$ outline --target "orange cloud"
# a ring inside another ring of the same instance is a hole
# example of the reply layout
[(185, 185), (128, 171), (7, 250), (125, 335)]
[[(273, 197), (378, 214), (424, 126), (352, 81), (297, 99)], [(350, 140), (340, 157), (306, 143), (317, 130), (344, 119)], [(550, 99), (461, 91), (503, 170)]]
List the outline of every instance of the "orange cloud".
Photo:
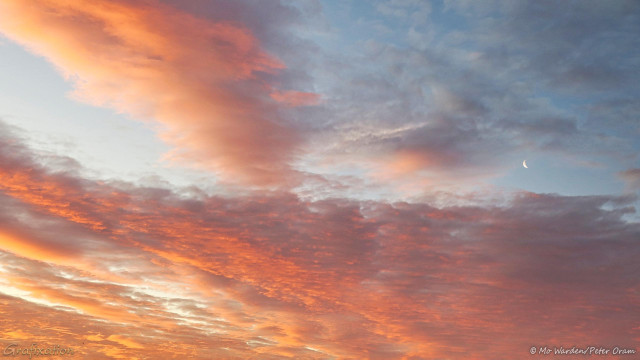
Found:
[(144, 346), (136, 341), (121, 335), (117, 335), (113, 334), (115, 335), (111, 335), (106, 339), (110, 341), (116, 342), (129, 348), (139, 349), (143, 349), (145, 347)]
[(72, 250), (66, 245), (42, 239), (37, 239), (30, 236), (19, 236), (5, 232), (0, 232), (0, 249), (11, 252), (17, 255), (41, 261), (56, 262), (61, 263), (70, 258), (74, 253), (77, 254), (77, 252)]
[(142, 120), (157, 121), (162, 124), (161, 138), (176, 147), (168, 158), (187, 162), (215, 171), (221, 180), (253, 185), (272, 186), (290, 183), (295, 173), (289, 166), (301, 139), (278, 114), (275, 99), (291, 106), (314, 104), (315, 94), (276, 90), (263, 78), (265, 74), (273, 74), (284, 68), (284, 64), (260, 49), (260, 45), (248, 29), (239, 23), (207, 21), (158, 2), (114, 1), (94, 1), (90, 4), (81, 0), (58, 1), (42, 0), (28, 2), (4, 0), (0, 2), (0, 31), (37, 54), (44, 56), (76, 85), (74, 96), (84, 101), (111, 107)]
[[(170, 191), (86, 180), (71, 172), (57, 174), (39, 164), (36, 157), (20, 144), (6, 145), (6, 135), (0, 135), (0, 225), (5, 229), (24, 228), (43, 236), (42, 243), (58, 243), (77, 248), (83, 261), (54, 262), (38, 255), (39, 247), (12, 254), (0, 250), (0, 288), (26, 293), (23, 299), (0, 295), (4, 335), (17, 341), (29, 335), (53, 341), (66, 341), (91, 358), (277, 358), (370, 358), (393, 359), (430, 358), (471, 359), (503, 358), (503, 354), (526, 353), (533, 344), (598, 343), (609, 346), (633, 342), (639, 335), (632, 313), (637, 306), (638, 225), (625, 220), (625, 199), (523, 194), (502, 205), (436, 208), (424, 203), (363, 202), (344, 199), (305, 201), (287, 192), (231, 198), (215, 197), (186, 198)], [(81, 234), (93, 234), (93, 241), (77, 241)], [(74, 211), (58, 211), (64, 202)], [(599, 327), (589, 326), (597, 318)], [(19, 236), (8, 244), (18, 244)]]

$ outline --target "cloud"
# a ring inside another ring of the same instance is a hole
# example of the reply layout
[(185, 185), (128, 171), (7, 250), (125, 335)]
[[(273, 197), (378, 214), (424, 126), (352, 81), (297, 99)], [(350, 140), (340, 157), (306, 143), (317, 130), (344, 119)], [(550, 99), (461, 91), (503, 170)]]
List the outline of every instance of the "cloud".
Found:
[(123, 336), (119, 335), (110, 335), (107, 339), (107, 340), (116, 342), (125, 346), (129, 348), (139, 349), (143, 349), (145, 347), (144, 346), (137, 342), (133, 340)]
[[(501, 177), (511, 171), (523, 153), (562, 159), (572, 164), (589, 155), (603, 163), (625, 161), (635, 156), (632, 133), (636, 132), (637, 107), (632, 100), (638, 96), (636, 76), (637, 58), (628, 50), (637, 48), (637, 5), (627, 1), (616, 1), (606, 4), (586, 2), (581, 4), (526, 2), (514, 4), (498, 1), (479, 4), (472, 2), (447, 2), (444, 7), (433, 6), (425, 24), (398, 24), (382, 36), (376, 32), (370, 18), (354, 24), (337, 23), (333, 31), (351, 35), (340, 37), (346, 45), (336, 50), (331, 46), (324, 46), (318, 56), (325, 59), (322, 64), (307, 70), (325, 89), (323, 104), (304, 113), (317, 124), (310, 136), (314, 151), (307, 152), (309, 169), (339, 183), (336, 173), (359, 177), (375, 191), (381, 186), (397, 189), (410, 189), (412, 195), (425, 191), (448, 190)], [(408, 14), (398, 1), (389, 1), (364, 8), (394, 17)], [(362, 10), (346, 6), (350, 12)]]
[(319, 96), (313, 93), (295, 92), (290, 91), (286, 92), (275, 92), (270, 95), (274, 100), (292, 107), (316, 105), (319, 101)]
[(288, 182), (296, 175), (289, 165), (297, 153), (301, 139), (298, 133), (278, 111), (280, 100), (287, 106), (309, 105), (314, 103), (315, 94), (279, 88), (276, 75), (285, 69), (285, 64), (261, 49), (261, 45), (251, 31), (240, 22), (223, 19), (214, 20), (198, 17), (159, 2), (117, 1), (100, 2), (87, 6), (82, 0), (63, 3), (43, 0), (29, 5), (16, 1), (2, 1), (2, 31), (9, 37), (52, 62), (76, 87), (73, 96), (84, 101), (110, 107), (144, 121), (158, 121), (161, 138), (175, 147), (169, 158), (189, 162), (214, 171), (224, 181), (263, 186), (278, 186)]
[[(2, 26), (6, 35), (49, 59), (76, 84), (75, 97), (106, 106), (156, 124), (161, 138), (175, 147), (165, 158), (213, 170), (217, 181), (270, 188), (311, 186), (321, 176), (335, 187), (348, 187), (351, 193), (377, 192), (419, 195), (425, 188), (447, 190), (504, 176), (523, 152), (564, 157), (573, 162), (587, 154), (617, 161), (635, 155), (628, 130), (635, 130), (634, 79), (637, 59), (625, 49), (637, 48), (635, 4), (619, 0), (606, 4), (540, 4), (531, 1), (518, 4), (460, 2), (431, 7), (412, 1), (381, 1), (370, 7), (387, 21), (419, 15), (409, 25), (396, 26), (390, 36), (376, 37), (368, 20), (344, 27), (328, 21), (319, 2), (258, 4), (249, 0), (232, 2), (223, 1), (111, 2), (88, 7), (77, 1), (61, 6), (47, 0), (27, 9), (19, 2), (5, 1)], [(451, 15), (460, 21), (446, 25), (433, 20)], [(354, 35), (334, 41), (339, 31)], [(52, 29), (45, 33), (31, 30), (44, 27)]]
[[(606, 347), (633, 342), (640, 335), (631, 315), (638, 300), (638, 225), (623, 218), (634, 211), (631, 198), (604, 196), (569, 197), (519, 192), (502, 205), (436, 207), (427, 203), (363, 201), (336, 198), (309, 202), (289, 193), (253, 194), (231, 198), (201, 195), (188, 198), (171, 189), (155, 189), (79, 178), (78, 172), (53, 170), (42, 165), (39, 157), (9, 135), (0, 136), (2, 146), (12, 146), (15, 151), (3, 152), (0, 215), (6, 218), (17, 211), (31, 216), (15, 216), (17, 227), (28, 229), (36, 225), (47, 244), (64, 244), (79, 251), (70, 254), (74, 260), (63, 262), (32, 255), (32, 251), (2, 252), (2, 289), (22, 297), (3, 296), (0, 309), (7, 320), (5, 338), (20, 340), (27, 335), (74, 346), (81, 352), (96, 358), (168, 357), (287, 358), (505, 358), (504, 354), (526, 351), (533, 344), (601, 344)], [(66, 212), (52, 204), (69, 204)], [(25, 316), (35, 319), (31, 324), (22, 321)], [(85, 241), (81, 234), (91, 235), (92, 241)], [(75, 232), (58, 232), (62, 226)], [(598, 327), (589, 326), (597, 318)]]
[(384, 15), (399, 18), (403, 20), (411, 19), (413, 24), (424, 24), (428, 19), (431, 9), (431, 5), (428, 3), (412, 0), (392, 0), (388, 1), (382, 1), (377, 3), (375, 7), (377, 11)]
[(629, 169), (619, 173), (619, 177), (626, 183), (628, 188), (635, 190), (636, 190), (640, 189), (640, 169), (636, 168), (632, 169)]
[[(637, 104), (633, 100), (633, 73), (623, 80), (636, 59), (616, 60), (636, 42), (633, 3), (573, 4), (446, 2), (444, 7), (422, 7), (424, 17), (444, 10), (466, 31), (440, 30), (437, 23), (416, 19), (398, 35), (399, 42), (359, 38), (335, 51), (302, 39), (323, 26), (321, 6), (313, 1), (288, 7), (279, 2), (225, 1), (100, 1), (96, 3), (39, 1), (35, 7), (9, 0), (0, 2), (0, 27), (10, 36), (51, 61), (76, 84), (76, 97), (115, 108), (139, 119), (161, 123), (160, 135), (176, 148), (170, 156), (215, 170), (220, 179), (274, 190), (212, 195), (201, 189), (161, 188), (87, 178), (73, 159), (30, 150), (11, 128), (0, 124), (0, 306), (4, 340), (19, 342), (41, 339), (74, 347), (84, 357), (95, 359), (175, 358), (284, 359), (509, 359), (534, 345), (583, 346), (594, 344), (610, 347), (636, 343), (640, 336), (635, 315), (639, 301), (639, 223), (627, 220), (634, 211), (635, 196), (568, 196), (522, 192), (494, 195), (501, 201), (456, 194), (466, 205), (417, 201), (360, 200), (341, 195), (361, 186), (399, 191), (428, 188), (426, 199), (437, 198), (440, 189), (497, 175), (523, 149), (558, 154), (583, 153), (635, 157), (624, 134), (607, 130), (613, 115), (598, 117), (615, 108), (632, 127)], [(408, 18), (414, 1), (379, 2), (375, 9), (390, 18)], [(314, 186), (307, 199), (287, 191), (285, 185), (298, 185), (305, 170), (303, 185)], [(618, 174), (632, 187), (637, 181), (637, 168)], [(304, 29), (308, 19), (315, 19), (314, 30)], [(305, 34), (291, 37), (291, 28)], [(308, 83), (317, 83), (321, 96)]]

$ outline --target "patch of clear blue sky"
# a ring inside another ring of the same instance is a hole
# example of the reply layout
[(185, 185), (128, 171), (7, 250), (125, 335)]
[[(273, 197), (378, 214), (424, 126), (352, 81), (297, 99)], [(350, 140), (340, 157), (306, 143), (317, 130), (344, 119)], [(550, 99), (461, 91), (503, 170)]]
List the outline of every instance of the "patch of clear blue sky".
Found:
[(527, 160), (528, 169), (523, 167), (521, 161), (513, 164), (513, 168), (504, 175), (491, 181), (492, 184), (512, 190), (523, 190), (538, 193), (554, 193), (571, 196), (584, 195), (616, 195), (622, 193), (625, 184), (612, 174), (622, 169), (615, 169), (605, 165), (601, 167), (592, 167), (578, 166), (551, 154), (532, 154), (528, 159), (524, 153), (522, 160)]
[[(556, 193), (564, 195), (590, 195), (621, 194), (624, 190), (624, 183), (616, 174), (628, 169), (632, 164), (621, 160), (613, 160), (611, 154), (599, 156), (591, 152), (581, 157), (575, 149), (571, 159), (556, 154), (536, 152), (529, 153), (522, 151), (521, 161), (526, 159), (530, 169), (525, 169), (520, 163), (514, 164), (512, 169), (503, 176), (493, 179), (492, 183), (506, 188), (519, 189), (540, 193)], [(606, 123), (585, 125), (590, 105), (605, 98), (605, 95), (595, 94), (582, 94), (578, 95), (547, 88), (539, 88), (533, 92), (535, 97), (544, 98), (560, 115), (576, 121), (577, 131), (593, 134), (601, 134), (615, 137), (635, 148), (639, 145), (624, 134), (614, 130)], [(582, 163), (590, 163), (593, 165), (586, 165)]]

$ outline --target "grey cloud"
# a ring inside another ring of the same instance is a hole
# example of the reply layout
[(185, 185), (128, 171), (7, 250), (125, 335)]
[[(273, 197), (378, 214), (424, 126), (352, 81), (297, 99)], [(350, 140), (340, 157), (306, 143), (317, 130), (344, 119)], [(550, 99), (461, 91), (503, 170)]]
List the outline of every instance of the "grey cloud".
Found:
[[(326, 102), (320, 108), (300, 114), (314, 124), (307, 136), (312, 144), (331, 144), (320, 152), (334, 161), (356, 157), (380, 156), (410, 149), (441, 160), (447, 167), (423, 166), (426, 170), (451, 176), (459, 173), (497, 175), (519, 150), (536, 150), (568, 157), (604, 156), (617, 161), (633, 155), (633, 141), (628, 130), (633, 129), (638, 113), (628, 94), (637, 94), (638, 40), (638, 5), (629, 1), (597, 2), (497, 2), (453, 2), (434, 10), (461, 19), (449, 29), (435, 23), (408, 29), (406, 34), (396, 33), (399, 37), (407, 35), (407, 43), (385, 43), (379, 40), (355, 42), (348, 53), (318, 55), (326, 60), (317, 62), (308, 71), (328, 89)], [(619, 120), (630, 122), (628, 126), (619, 128)]]

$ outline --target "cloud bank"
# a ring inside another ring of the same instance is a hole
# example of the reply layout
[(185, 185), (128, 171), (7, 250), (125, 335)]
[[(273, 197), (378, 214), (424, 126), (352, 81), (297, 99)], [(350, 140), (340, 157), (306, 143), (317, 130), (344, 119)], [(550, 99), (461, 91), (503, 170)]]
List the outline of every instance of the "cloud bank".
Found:
[[(632, 316), (638, 305), (638, 224), (623, 220), (632, 211), (631, 198), (599, 196), (583, 197), (519, 193), (503, 206), (435, 208), (427, 204), (392, 203), (338, 199), (309, 202), (287, 193), (238, 197), (185, 196), (167, 189), (143, 188), (130, 184), (83, 180), (72, 171), (51, 170), (10, 134), (2, 136), (0, 213), (3, 286), (15, 292), (3, 297), (4, 339), (45, 339), (65, 344), (92, 358), (174, 357), (207, 358), (376, 358), (385, 359), (488, 358), (505, 359), (514, 353), (523, 353), (533, 344), (574, 344), (633, 345), (640, 335)], [(16, 311), (39, 320), (26, 326)]]

